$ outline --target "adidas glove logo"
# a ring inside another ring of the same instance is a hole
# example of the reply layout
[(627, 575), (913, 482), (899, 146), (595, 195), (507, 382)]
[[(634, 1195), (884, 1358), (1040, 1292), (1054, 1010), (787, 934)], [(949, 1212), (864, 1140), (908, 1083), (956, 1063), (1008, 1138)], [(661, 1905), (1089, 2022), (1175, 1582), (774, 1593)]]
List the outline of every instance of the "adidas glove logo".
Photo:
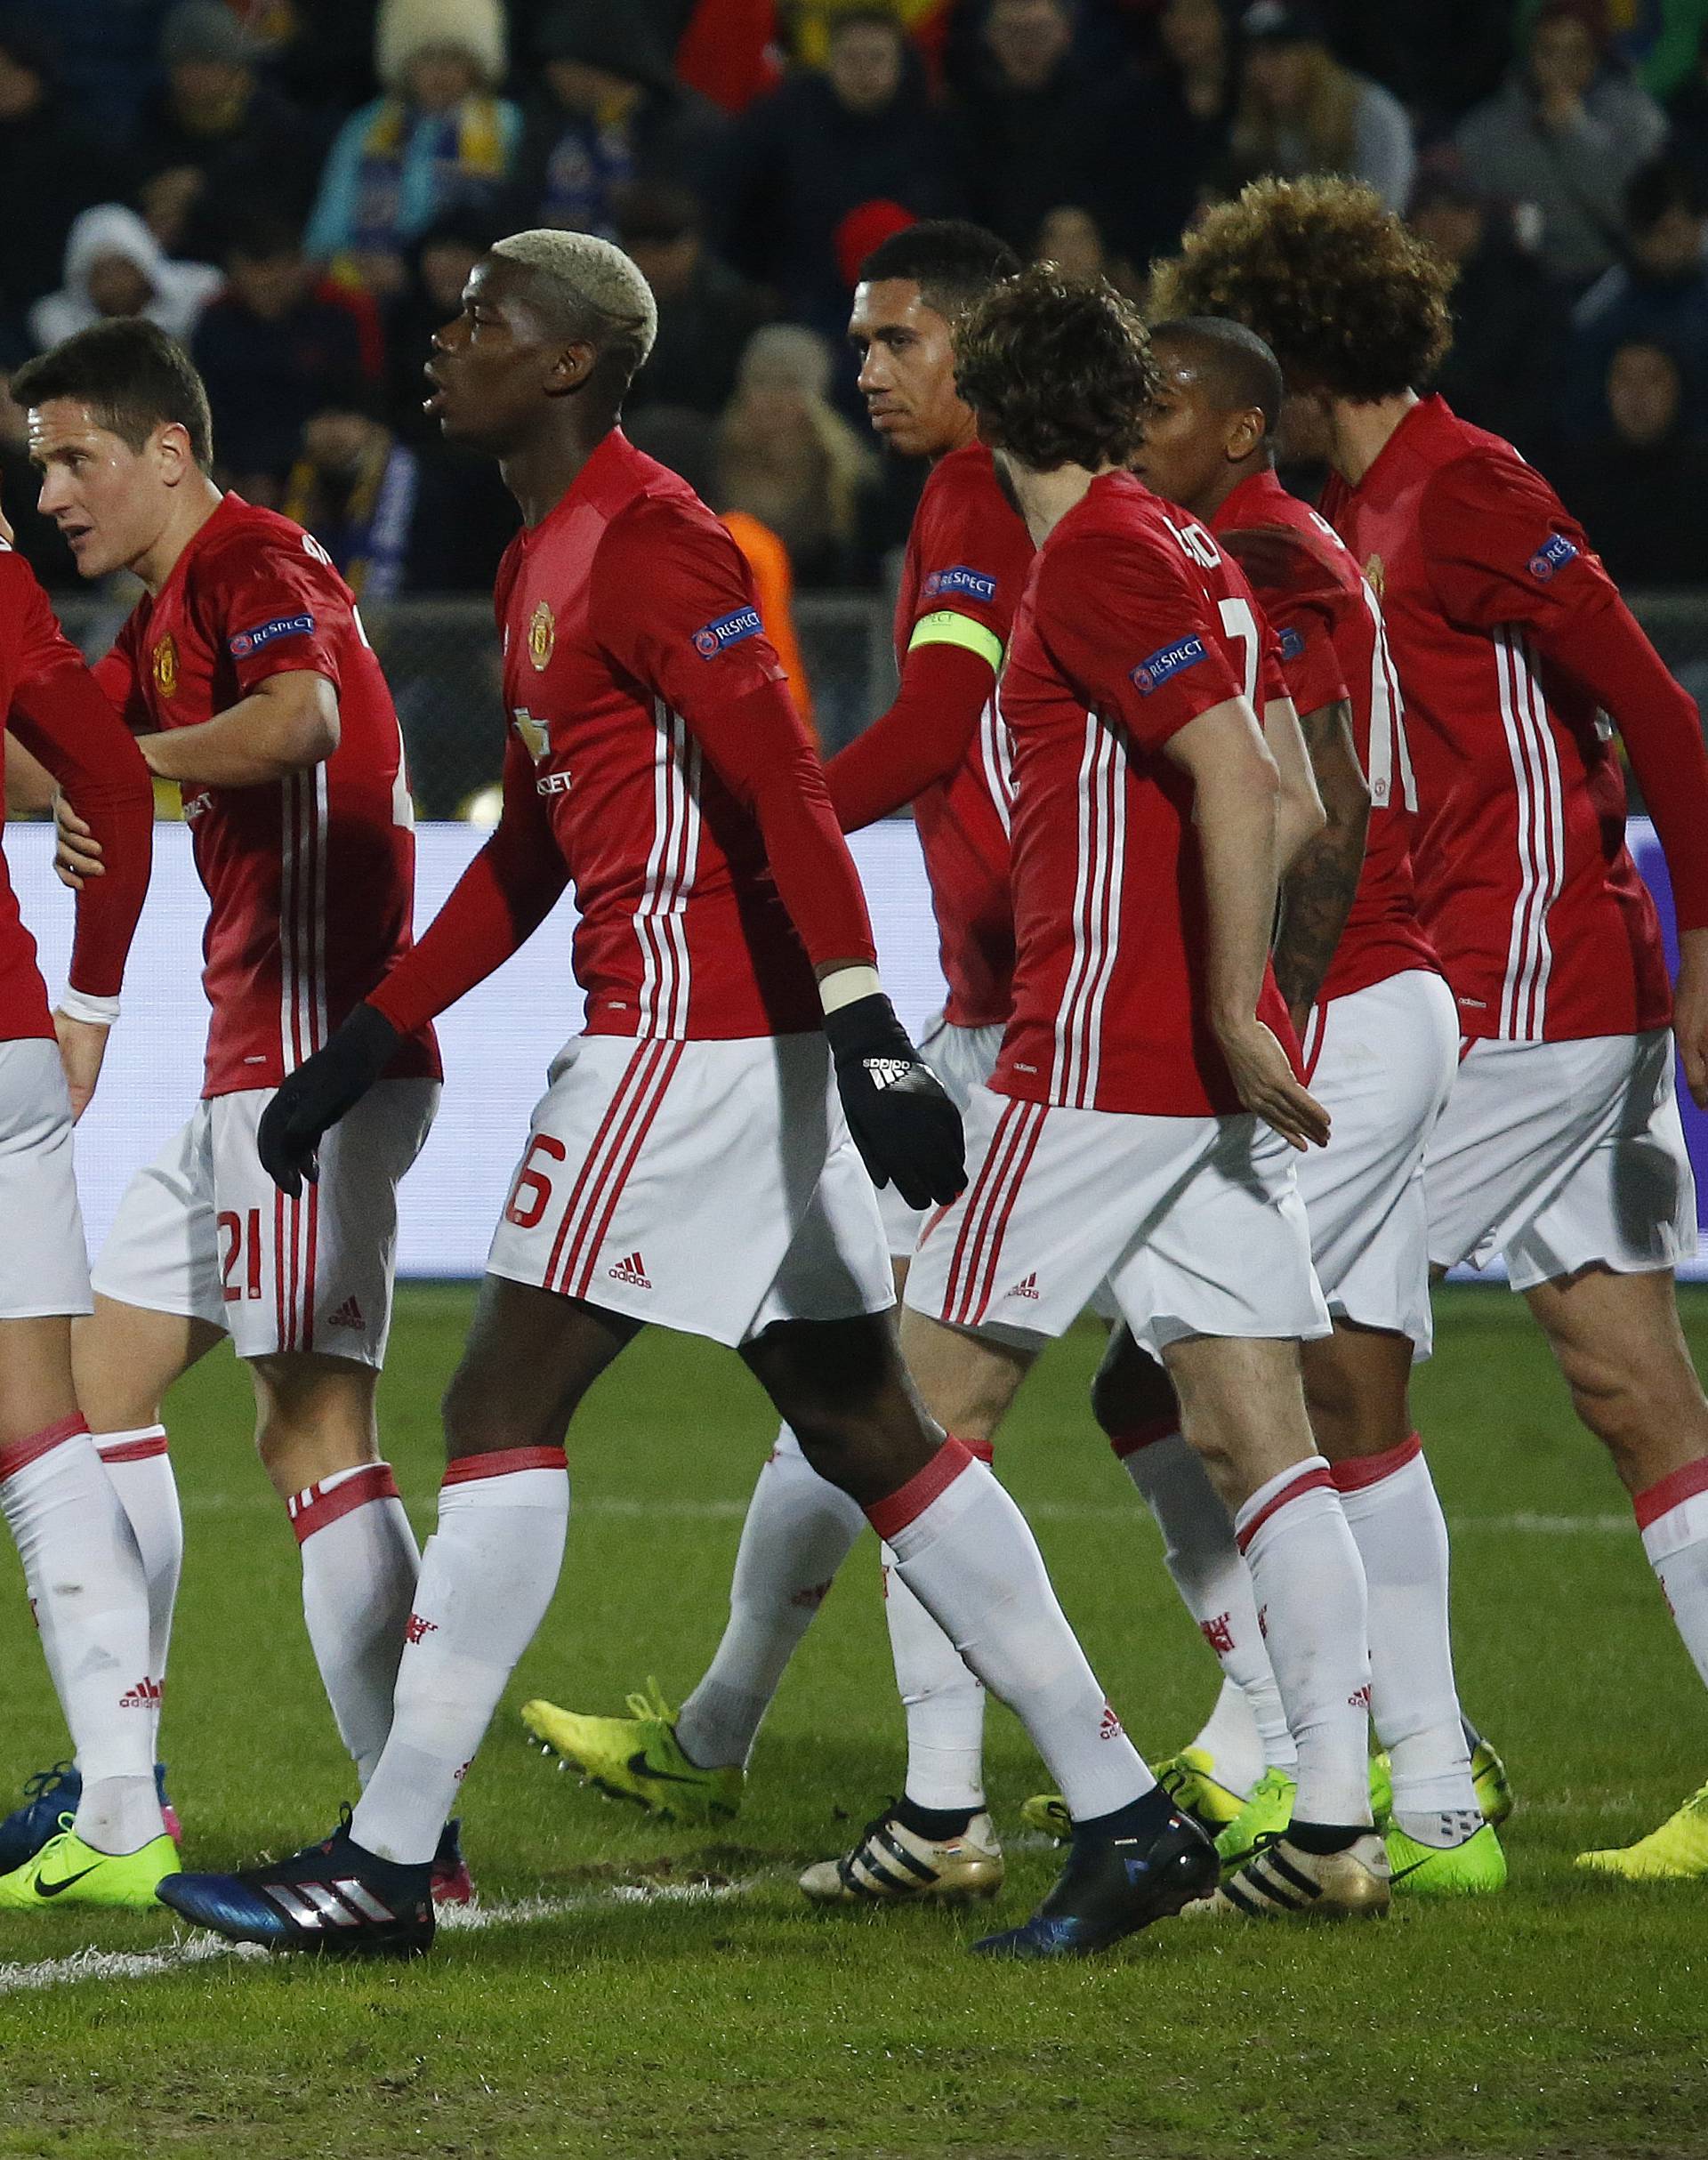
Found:
[(898, 1084), (912, 1074), (915, 1068), (912, 1061), (885, 1058), (867, 1058), (863, 1060), (863, 1068), (875, 1088), (883, 1089)]

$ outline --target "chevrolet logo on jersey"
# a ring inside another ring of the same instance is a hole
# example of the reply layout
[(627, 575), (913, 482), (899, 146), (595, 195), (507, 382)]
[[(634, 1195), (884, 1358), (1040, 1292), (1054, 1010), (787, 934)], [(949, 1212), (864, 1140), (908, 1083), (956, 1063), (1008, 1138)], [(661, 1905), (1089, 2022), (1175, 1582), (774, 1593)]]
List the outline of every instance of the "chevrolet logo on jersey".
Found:
[(536, 606), (529, 623), (528, 636), (528, 657), (533, 666), (537, 672), (544, 672), (552, 658), (555, 642), (555, 620), (549, 604), (542, 600)]
[(173, 638), (168, 633), (163, 637), (154, 648), (151, 657), (151, 670), (154, 681), (161, 696), (169, 698), (175, 695), (179, 680), (178, 657)]
[(550, 749), (549, 729), (546, 723), (536, 719), (525, 709), (518, 708), (512, 710), (512, 719), (517, 730), (536, 765), (545, 760)]

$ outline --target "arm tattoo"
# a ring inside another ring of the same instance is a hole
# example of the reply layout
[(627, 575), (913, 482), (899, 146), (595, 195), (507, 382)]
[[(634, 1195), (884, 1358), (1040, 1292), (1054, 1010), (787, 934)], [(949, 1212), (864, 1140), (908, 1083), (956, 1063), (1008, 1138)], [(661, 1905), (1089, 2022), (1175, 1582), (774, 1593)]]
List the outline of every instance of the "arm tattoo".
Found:
[(1273, 971), (1285, 1003), (1294, 1011), (1312, 1003), (1325, 979), (1351, 907), (1362, 871), (1369, 810), (1367, 789), (1352, 737), (1350, 705), (1343, 699), (1320, 708), (1300, 721), (1328, 821), (1319, 835), (1304, 849), (1283, 883), (1281, 920), (1273, 951)]

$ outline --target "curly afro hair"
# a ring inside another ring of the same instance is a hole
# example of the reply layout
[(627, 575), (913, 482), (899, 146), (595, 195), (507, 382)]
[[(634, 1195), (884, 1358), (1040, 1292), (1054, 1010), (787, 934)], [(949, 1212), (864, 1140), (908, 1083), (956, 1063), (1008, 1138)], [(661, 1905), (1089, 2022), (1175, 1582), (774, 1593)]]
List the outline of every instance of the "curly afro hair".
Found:
[(956, 332), (956, 384), (961, 396), (978, 415), (981, 437), (994, 447), (1004, 448), (1032, 471), (1049, 471), (1072, 463), (1092, 469), (1127, 463), (1140, 444), (1146, 411), (1161, 382), (1139, 314), (1108, 284), (1068, 280), (1043, 264), (1005, 281), (973, 305)]
[(1423, 385), (1439, 365), (1452, 343), (1448, 298), (1454, 274), (1451, 266), (1412, 233), (1370, 188), (1341, 178), (1255, 181), (1235, 200), (1216, 206), (1185, 237), (1180, 255), (1153, 266), (1152, 302), (1157, 315), (1227, 317), (1249, 326), (1270, 345), (1293, 388), (1367, 404)]

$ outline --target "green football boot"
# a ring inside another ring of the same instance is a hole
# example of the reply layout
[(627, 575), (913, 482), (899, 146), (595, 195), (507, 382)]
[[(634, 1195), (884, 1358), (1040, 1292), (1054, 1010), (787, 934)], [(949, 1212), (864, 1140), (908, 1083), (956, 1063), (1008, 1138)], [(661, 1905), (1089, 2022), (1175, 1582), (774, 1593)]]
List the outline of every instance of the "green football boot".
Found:
[(164, 1834), (130, 1854), (109, 1855), (85, 1843), (71, 1828), (72, 1817), (65, 1815), (60, 1832), (22, 1865), (0, 1878), (0, 1912), (39, 1912), (72, 1907), (138, 1910), (160, 1909), (155, 1893), (159, 1882), (180, 1867), (179, 1853), (171, 1837)]
[(1390, 1887), (1396, 1895), (1431, 1898), (1491, 1894), (1504, 1888), (1507, 1879), (1507, 1864), (1494, 1826), (1486, 1821), (1469, 1840), (1451, 1848), (1438, 1848), (1421, 1843), (1396, 1826), (1387, 1830), (1386, 1842), (1390, 1867)]
[(649, 1680), (646, 1690), (628, 1696), (628, 1718), (588, 1716), (568, 1712), (540, 1698), (524, 1704), (520, 1715), (528, 1731), (584, 1779), (608, 1795), (634, 1802), (670, 1820), (697, 1826), (734, 1818), (741, 1804), (745, 1775), (742, 1767), (702, 1768), (688, 1759), (676, 1738), (675, 1714), (665, 1703), (655, 1680)]
[(1575, 1857), (1578, 1867), (1632, 1881), (1688, 1880), (1708, 1877), (1708, 1787), (1707, 1784), (1691, 1796), (1661, 1826), (1629, 1847), (1589, 1850)]
[(1291, 1823), (1297, 1785), (1293, 1774), (1274, 1767), (1266, 1769), (1239, 1814), (1223, 1827), (1214, 1841), (1223, 1871), (1236, 1870), (1252, 1858), (1261, 1841), (1284, 1833)]

